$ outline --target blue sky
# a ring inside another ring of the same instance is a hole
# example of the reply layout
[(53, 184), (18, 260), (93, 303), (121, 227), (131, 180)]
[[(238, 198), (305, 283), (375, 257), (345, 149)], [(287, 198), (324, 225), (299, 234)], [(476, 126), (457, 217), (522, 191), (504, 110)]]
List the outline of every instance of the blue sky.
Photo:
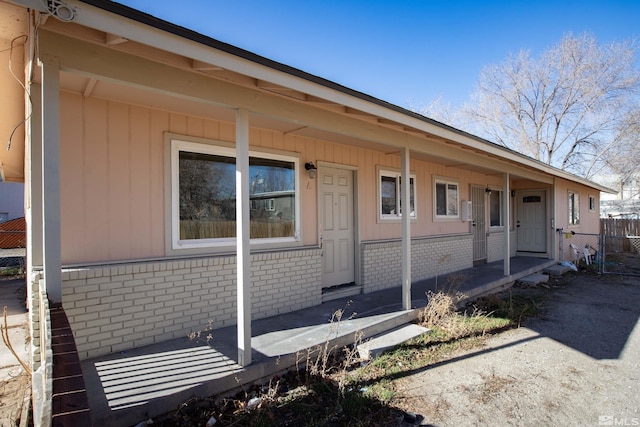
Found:
[(124, 4), (220, 40), (363, 92), (400, 106), (416, 108), (428, 104), (437, 97), (444, 103), (456, 108), (469, 98), (483, 66), (500, 62), (510, 53), (525, 49), (536, 55), (555, 44), (567, 33), (581, 34), (586, 31), (594, 35), (600, 44), (640, 37), (640, 0), (472, 1), (438, 0), (351, 1), (347, 0), (316, 1), (294, 0), (184, 0), (178, 1), (156, 0), (119, 0)]

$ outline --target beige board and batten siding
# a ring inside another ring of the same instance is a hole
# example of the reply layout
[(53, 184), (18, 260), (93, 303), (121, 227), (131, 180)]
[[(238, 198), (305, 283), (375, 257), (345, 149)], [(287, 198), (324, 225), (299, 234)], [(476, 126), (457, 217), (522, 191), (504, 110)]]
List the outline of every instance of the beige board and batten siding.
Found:
[[(83, 264), (163, 257), (165, 253), (165, 237), (164, 188), (164, 132), (217, 141), (234, 142), (234, 123), (94, 98), (63, 92), (61, 96), (61, 138), (62, 264)], [(400, 236), (400, 221), (382, 221), (378, 219), (377, 166), (394, 169), (399, 167), (399, 156), (260, 129), (251, 128), (250, 146), (300, 154), (301, 164), (307, 161), (321, 161), (355, 167), (358, 175), (359, 231), (361, 241), (392, 239)], [(468, 200), (468, 183), (486, 181), (485, 175), (426, 162), (413, 160), (410, 167), (416, 174), (417, 196), (417, 220), (412, 222), (412, 237), (468, 233), (468, 224), (461, 221), (433, 221), (432, 176), (440, 176), (459, 182), (459, 200)], [(306, 246), (318, 244), (316, 183), (301, 169), (302, 244)]]
[[(16, 78), (23, 79), (25, 48), (28, 48), (28, 38), (19, 36), (28, 33), (28, 12), (21, 8), (4, 3), (0, 4), (0, 13), (10, 19), (6, 20), (0, 33), (0, 52), (2, 52), (3, 65), (0, 69), (0, 94), (2, 94), (2, 101), (0, 105), (0, 135), (2, 135), (2, 149), (0, 149), (0, 165), (5, 182), (24, 182), (24, 158), (25, 152), (23, 120), (25, 116), (25, 93), (23, 87), (24, 81), (17, 81)], [(11, 150), (7, 149), (7, 140), (11, 134)]]
[[(561, 179), (556, 179), (556, 209), (557, 217), (555, 223), (556, 228), (562, 228), (566, 231), (572, 231), (580, 233), (593, 234), (598, 234), (600, 231), (600, 223), (599, 210), (600, 194), (592, 188), (573, 182)], [(570, 191), (579, 195), (579, 224), (575, 225), (569, 225), (569, 203), (568, 199)], [(593, 210), (589, 210), (589, 196), (594, 196), (597, 209)]]

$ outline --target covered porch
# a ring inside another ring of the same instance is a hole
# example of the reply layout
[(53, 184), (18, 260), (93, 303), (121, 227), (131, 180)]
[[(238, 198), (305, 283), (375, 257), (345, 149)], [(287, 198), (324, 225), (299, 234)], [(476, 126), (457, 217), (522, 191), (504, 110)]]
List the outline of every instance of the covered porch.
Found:
[[(532, 257), (511, 257), (511, 274), (505, 277), (502, 261), (484, 264), (439, 277), (412, 283), (411, 291), (411, 310), (404, 310), (401, 298), (401, 287), (390, 288), (370, 293), (332, 300), (310, 308), (253, 321), (251, 343), (253, 364), (243, 367), (236, 363), (237, 339), (236, 326), (202, 332), (200, 339), (181, 338), (83, 361), (82, 367), (94, 425), (130, 426), (173, 409), (194, 396), (207, 396), (231, 393), (242, 385), (255, 383), (294, 368), (297, 362), (306, 357), (306, 351), (326, 342), (339, 347), (353, 344), (356, 332), (361, 331), (364, 335), (363, 340), (416, 320), (420, 311), (427, 303), (426, 294), (429, 290), (448, 289), (448, 283), (455, 282), (459, 291), (471, 299), (507, 288), (518, 280), (555, 264), (554, 260)], [(331, 322), (332, 315), (339, 310), (344, 310), (342, 320)], [(206, 335), (211, 335), (211, 340), (207, 343)]]

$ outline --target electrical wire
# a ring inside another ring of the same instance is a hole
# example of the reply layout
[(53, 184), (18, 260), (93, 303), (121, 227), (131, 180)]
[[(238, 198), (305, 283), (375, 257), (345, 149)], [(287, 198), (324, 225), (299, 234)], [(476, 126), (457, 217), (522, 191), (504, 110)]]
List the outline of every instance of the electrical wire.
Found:
[[(29, 114), (11, 130), (7, 145), (7, 151), (10, 151), (13, 137), (17, 130), (31, 118), (33, 106), (31, 96), (28, 88), (23, 84), (22, 80), (17, 77), (13, 70), (12, 63), (12, 58), (15, 42), (19, 39), (24, 38), (22, 45), (24, 46), (28, 40), (28, 35), (22, 35), (14, 38), (11, 42), (9, 50), (9, 70), (11, 74), (24, 90), (27, 95), (29, 102)], [(74, 20), (76, 16), (76, 9), (59, 0), (55, 0), (51, 2), (44, 0), (40, 0), (40, 2), (45, 9), (48, 15), (53, 17), (63, 22), (70, 22)], [(68, 13), (68, 17), (61, 16), (59, 12), (60, 10), (64, 10)], [(35, 30), (37, 35), (38, 26)]]
[(23, 89), (27, 95), (29, 102), (29, 114), (21, 121), (16, 125), (14, 127), (9, 137), (7, 147), (7, 151), (10, 151), (13, 136), (19, 127), (23, 125), (31, 116), (32, 105), (30, 92), (20, 78), (14, 73), (13, 68), (12, 60), (13, 52), (15, 45), (16, 41), (23, 38), (22, 46), (24, 46), (28, 40), (28, 35), (21, 35), (12, 39), (11, 42), (9, 52), (9, 72), (18, 83)]

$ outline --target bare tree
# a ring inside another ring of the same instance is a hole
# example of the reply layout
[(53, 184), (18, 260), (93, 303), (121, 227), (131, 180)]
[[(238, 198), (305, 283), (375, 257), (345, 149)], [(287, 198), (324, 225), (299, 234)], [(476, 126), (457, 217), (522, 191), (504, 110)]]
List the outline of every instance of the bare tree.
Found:
[(636, 184), (640, 182), (640, 110), (637, 109), (629, 114), (620, 124), (620, 128), (617, 133), (616, 144), (609, 149), (604, 157), (607, 162), (607, 169), (617, 176), (618, 185), (622, 188), (626, 185), (633, 184), (626, 190), (631, 190), (631, 194), (627, 192), (627, 197), (636, 198), (640, 198), (640, 186)]
[(624, 41), (604, 46), (598, 44), (593, 36), (585, 34), (578, 37), (568, 35), (536, 59), (525, 50), (510, 56), (502, 63), (486, 67), (482, 72), (471, 102), (465, 106), (465, 114), (471, 122), (470, 130), (500, 144), (528, 155), (545, 163), (588, 177), (594, 176), (604, 166), (612, 164), (611, 155), (620, 155), (620, 147), (634, 138), (637, 146), (638, 133), (632, 134), (634, 113), (638, 108), (638, 97), (640, 86), (640, 71), (634, 67), (638, 46), (637, 41)]
[(407, 104), (406, 108), (417, 113), (432, 119), (451, 126), (462, 128), (464, 121), (461, 111), (454, 109), (451, 104), (443, 100), (442, 96), (438, 96), (427, 104), (417, 103), (413, 101)]

